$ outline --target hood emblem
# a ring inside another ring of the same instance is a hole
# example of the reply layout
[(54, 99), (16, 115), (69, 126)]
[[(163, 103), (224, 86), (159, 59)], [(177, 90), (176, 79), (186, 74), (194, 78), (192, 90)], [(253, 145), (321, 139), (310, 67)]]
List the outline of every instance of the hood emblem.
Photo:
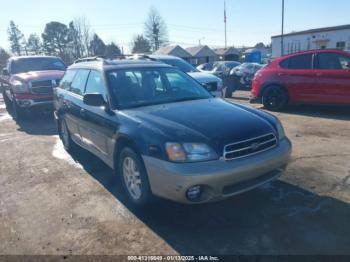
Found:
[(258, 143), (253, 143), (252, 145), (251, 143), (250, 149), (254, 151), (258, 149), (260, 146), (260, 144)]

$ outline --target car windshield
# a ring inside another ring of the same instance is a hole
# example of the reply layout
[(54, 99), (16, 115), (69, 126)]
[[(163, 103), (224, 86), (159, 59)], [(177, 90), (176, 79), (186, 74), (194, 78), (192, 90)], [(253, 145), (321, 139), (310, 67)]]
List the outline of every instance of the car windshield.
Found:
[(117, 107), (122, 109), (129, 108), (168, 103), (184, 101), (190, 100), (207, 99), (213, 96), (202, 86), (186, 74), (174, 68), (168, 68), (136, 69), (132, 68), (127, 70), (115, 70), (107, 72), (107, 77), (112, 95), (117, 104)]
[(217, 62), (214, 64), (214, 68), (213, 71), (219, 71), (230, 70), (240, 65), (240, 63), (238, 62), (233, 61), (231, 62)]
[(240, 63), (238, 62), (228, 62), (224, 65), (227, 67), (231, 69), (236, 67), (240, 65)]
[(181, 59), (158, 59), (162, 62), (172, 66), (176, 67), (182, 71), (186, 73), (197, 72), (199, 72), (200, 71), (193, 66), (187, 62)]
[(28, 72), (33, 71), (39, 71), (54, 70), (65, 71), (66, 67), (64, 63), (58, 58), (51, 58), (43, 57), (41, 58), (22, 58), (14, 60), (11, 65), (11, 73), (15, 74)]

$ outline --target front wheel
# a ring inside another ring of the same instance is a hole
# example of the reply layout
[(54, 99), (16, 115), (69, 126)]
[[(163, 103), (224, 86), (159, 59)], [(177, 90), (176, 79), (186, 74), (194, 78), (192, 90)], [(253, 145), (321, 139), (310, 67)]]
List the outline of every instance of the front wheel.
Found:
[(122, 183), (129, 200), (136, 206), (143, 206), (151, 202), (153, 196), (151, 191), (147, 174), (142, 160), (140, 156), (132, 149), (128, 147), (124, 147), (121, 152), (119, 159), (119, 173), (121, 176)]
[(58, 130), (59, 136), (61, 140), (66, 151), (70, 152), (76, 149), (76, 145), (72, 139), (65, 120), (63, 119), (59, 119), (58, 122)]
[(2, 94), (4, 102), (7, 109), (9, 109), (11, 106), (11, 102), (7, 95), (5, 91), (4, 90)]
[(282, 88), (278, 86), (269, 86), (263, 93), (262, 98), (262, 102), (265, 108), (272, 111), (279, 111), (285, 108), (288, 102), (288, 95), (286, 91)]
[(16, 101), (14, 97), (12, 100), (12, 101), (13, 118), (16, 120), (23, 120), (26, 116), (26, 111), (19, 106)]

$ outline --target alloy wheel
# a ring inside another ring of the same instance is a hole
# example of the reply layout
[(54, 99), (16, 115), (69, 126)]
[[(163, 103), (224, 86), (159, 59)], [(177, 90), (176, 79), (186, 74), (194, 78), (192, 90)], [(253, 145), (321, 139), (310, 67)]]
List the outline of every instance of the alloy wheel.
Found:
[(142, 182), (140, 172), (138, 167), (134, 159), (130, 157), (125, 157), (123, 161), (123, 165), (122, 167), (124, 180), (126, 185), (126, 187), (130, 195), (134, 200), (138, 200), (141, 198), (142, 194)]

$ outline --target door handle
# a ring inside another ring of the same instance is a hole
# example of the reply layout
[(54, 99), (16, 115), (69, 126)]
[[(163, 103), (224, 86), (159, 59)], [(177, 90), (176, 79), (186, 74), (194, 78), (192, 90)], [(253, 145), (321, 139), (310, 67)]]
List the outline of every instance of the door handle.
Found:
[(278, 76), (286, 76), (286, 74), (284, 73), (278, 73)]
[(318, 77), (322, 76), (322, 73), (316, 73), (317, 78)]
[(80, 115), (83, 117), (87, 116), (86, 115), (86, 113), (85, 109), (81, 109), (80, 111)]

